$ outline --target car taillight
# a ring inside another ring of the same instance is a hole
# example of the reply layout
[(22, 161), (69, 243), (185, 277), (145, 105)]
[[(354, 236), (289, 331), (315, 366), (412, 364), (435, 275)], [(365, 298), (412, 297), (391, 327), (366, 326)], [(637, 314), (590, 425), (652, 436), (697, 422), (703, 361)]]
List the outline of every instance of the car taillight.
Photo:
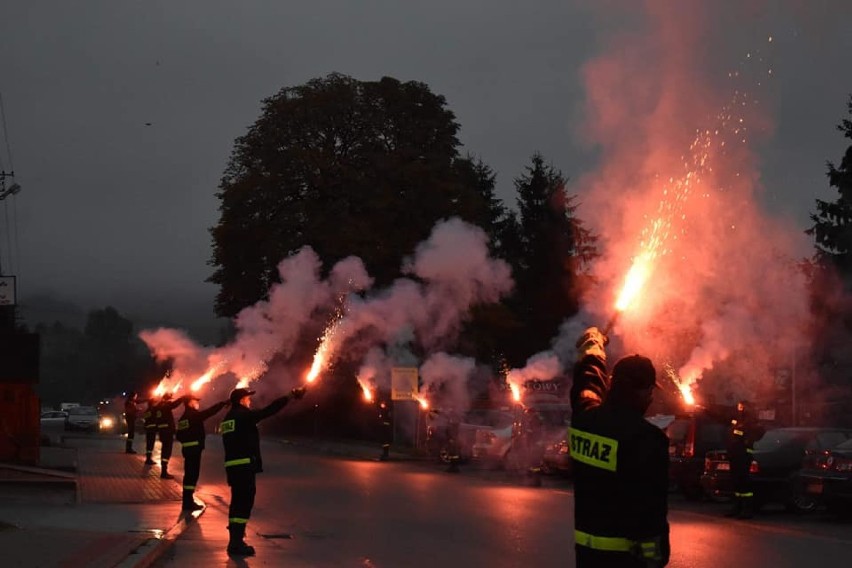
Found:
[(749, 467), (749, 473), (753, 474), (758, 473), (759, 473), (759, 465), (757, 461), (753, 460), (752, 461)]
[(852, 472), (852, 458), (841, 458), (835, 457), (828, 460), (833, 470), (840, 472)]

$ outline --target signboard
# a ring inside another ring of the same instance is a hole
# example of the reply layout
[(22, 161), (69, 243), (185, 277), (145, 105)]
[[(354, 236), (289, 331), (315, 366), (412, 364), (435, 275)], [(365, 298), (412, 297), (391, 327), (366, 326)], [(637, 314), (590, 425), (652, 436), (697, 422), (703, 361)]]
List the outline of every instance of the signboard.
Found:
[(9, 306), (16, 305), (16, 293), (15, 276), (0, 276), (0, 306)]
[(392, 370), (392, 389), (391, 396), (392, 400), (414, 400), (419, 391), (418, 388), (418, 369), (415, 367), (394, 367)]

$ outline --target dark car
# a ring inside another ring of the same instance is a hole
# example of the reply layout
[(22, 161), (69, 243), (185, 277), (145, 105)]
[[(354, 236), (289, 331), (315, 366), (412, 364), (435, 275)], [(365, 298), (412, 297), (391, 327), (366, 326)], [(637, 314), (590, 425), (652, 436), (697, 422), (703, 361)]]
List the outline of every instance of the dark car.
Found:
[(852, 438), (832, 449), (813, 453), (805, 458), (800, 476), (801, 488), (804, 494), (812, 498), (815, 502), (823, 504), (832, 512), (848, 515), (852, 513)]
[(677, 489), (688, 499), (694, 500), (701, 499), (705, 494), (700, 483), (705, 464), (705, 456), (708, 451), (724, 449), (727, 424), (722, 418), (701, 409), (697, 409), (691, 413), (676, 415), (673, 421), (664, 429), (669, 439), (669, 454), (670, 458), (669, 479), (672, 487)]
[[(781, 503), (791, 510), (801, 512), (811, 511), (816, 502), (800, 491), (799, 471), (808, 452), (818, 452), (833, 448), (851, 438), (852, 431), (840, 428), (790, 427), (769, 429), (754, 445), (753, 458), (750, 469), (754, 490), (754, 501), (756, 509), (767, 503)], [(728, 496), (732, 495), (729, 461), (725, 450), (709, 451), (705, 460), (705, 468), (701, 478), (702, 486), (709, 495)]]

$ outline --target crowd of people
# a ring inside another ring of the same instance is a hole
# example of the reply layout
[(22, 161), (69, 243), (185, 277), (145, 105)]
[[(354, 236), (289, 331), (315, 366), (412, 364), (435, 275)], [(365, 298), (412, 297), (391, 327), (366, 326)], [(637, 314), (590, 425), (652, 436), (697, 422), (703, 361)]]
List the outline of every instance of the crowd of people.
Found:
[[(250, 518), (256, 491), (256, 474), (262, 472), (262, 461), (257, 423), (277, 413), (291, 400), (301, 399), (307, 390), (301, 386), (274, 400), (267, 406), (256, 409), (252, 408), (251, 401), (255, 391), (244, 388), (234, 388), (227, 400), (217, 402), (202, 410), (199, 397), (190, 394), (175, 398), (169, 393), (143, 400), (133, 391), (125, 398), (124, 411), (127, 433), (125, 453), (136, 454), (134, 447), (137, 418), (142, 414), (145, 431), (145, 466), (157, 465), (153, 457), (156, 441), (160, 440), (160, 478), (169, 480), (175, 478), (168, 470), (175, 439), (180, 443), (184, 464), (182, 510), (188, 512), (199, 510), (204, 506), (195, 501), (194, 494), (200, 474), (202, 453), (205, 447), (206, 432), (205, 421), (228, 407), (219, 427), (225, 451), (224, 466), (231, 491), (228, 526), (229, 538), (227, 553), (236, 556), (250, 556), (255, 554), (254, 548), (245, 542), (246, 526)], [(175, 423), (174, 410), (183, 404), (183, 413)]]
[[(650, 359), (637, 354), (621, 358), (609, 370), (606, 353), (607, 337), (596, 328), (588, 328), (577, 342), (578, 353), (570, 396), (573, 413), (568, 436), (574, 467), (575, 511), (575, 547), (577, 566), (664, 567), (670, 558), (668, 514), (668, 440), (664, 432), (643, 418), (653, 399), (656, 386), (656, 371)], [(205, 421), (228, 407), (219, 427), (224, 447), (224, 466), (231, 491), (228, 526), (229, 535), (228, 554), (248, 557), (256, 552), (244, 540), (256, 493), (256, 475), (263, 470), (257, 423), (279, 412), (289, 401), (301, 399), (306, 391), (302, 386), (260, 408), (251, 408), (252, 389), (235, 388), (227, 399), (201, 410), (199, 398), (190, 394), (175, 399), (169, 394), (141, 401), (134, 392), (124, 401), (127, 430), (126, 452), (134, 454), (135, 425), (141, 411), (145, 428), (145, 466), (156, 465), (152, 458), (156, 440), (161, 441), (160, 476), (164, 479), (174, 479), (168, 470), (175, 438), (180, 443), (184, 461), (183, 510), (190, 512), (203, 507), (194, 500), (205, 442)], [(760, 433), (748, 403), (739, 403), (737, 416), (729, 430), (729, 451), (735, 495), (734, 506), (729, 516), (749, 518), (754, 508), (748, 468), (751, 446)], [(392, 436), (389, 404), (384, 403), (380, 415), (384, 429), (381, 459), (386, 461)], [(458, 451), (452, 450), (449, 461), (451, 471), (457, 471)], [(182, 404), (184, 412), (175, 423), (173, 411)], [(458, 432), (448, 438), (457, 440)]]

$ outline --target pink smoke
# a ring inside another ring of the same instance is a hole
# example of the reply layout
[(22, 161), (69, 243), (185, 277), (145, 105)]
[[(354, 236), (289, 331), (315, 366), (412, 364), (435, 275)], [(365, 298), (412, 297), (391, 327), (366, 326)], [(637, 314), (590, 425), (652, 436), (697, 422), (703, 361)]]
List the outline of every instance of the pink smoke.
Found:
[[(623, 314), (616, 328), (628, 350), (648, 354), (661, 366), (665, 362), (677, 367), (683, 380), (691, 382), (701, 378), (728, 383), (742, 395), (753, 395), (760, 383), (769, 379), (772, 367), (792, 349), (804, 344), (808, 313), (804, 280), (795, 268), (792, 255), (803, 249), (801, 232), (767, 216), (758, 206), (756, 196), (761, 192), (759, 169), (751, 149), (755, 141), (771, 131), (759, 85), (771, 86), (771, 70), (760, 51), (768, 48), (768, 37), (752, 31), (754, 48), (733, 59), (728, 73), (710, 66), (711, 55), (734, 56), (730, 44), (714, 26), (743, 16), (728, 4), (723, 12), (713, 3), (648, 1), (641, 4), (644, 31), (611, 38), (604, 54), (587, 64), (583, 73), (587, 94), (584, 136), (601, 149), (601, 166), (581, 180), (585, 205), (580, 213), (604, 236), (603, 255), (595, 270), (605, 285), (591, 297), (601, 325), (613, 314), (614, 300), (634, 257), (651, 248), (657, 252), (650, 279), (635, 303)], [(710, 372), (726, 359), (725, 376)], [(716, 46), (726, 46), (728, 52), (713, 53)], [(747, 22), (740, 21), (740, 29), (748, 29)]]

